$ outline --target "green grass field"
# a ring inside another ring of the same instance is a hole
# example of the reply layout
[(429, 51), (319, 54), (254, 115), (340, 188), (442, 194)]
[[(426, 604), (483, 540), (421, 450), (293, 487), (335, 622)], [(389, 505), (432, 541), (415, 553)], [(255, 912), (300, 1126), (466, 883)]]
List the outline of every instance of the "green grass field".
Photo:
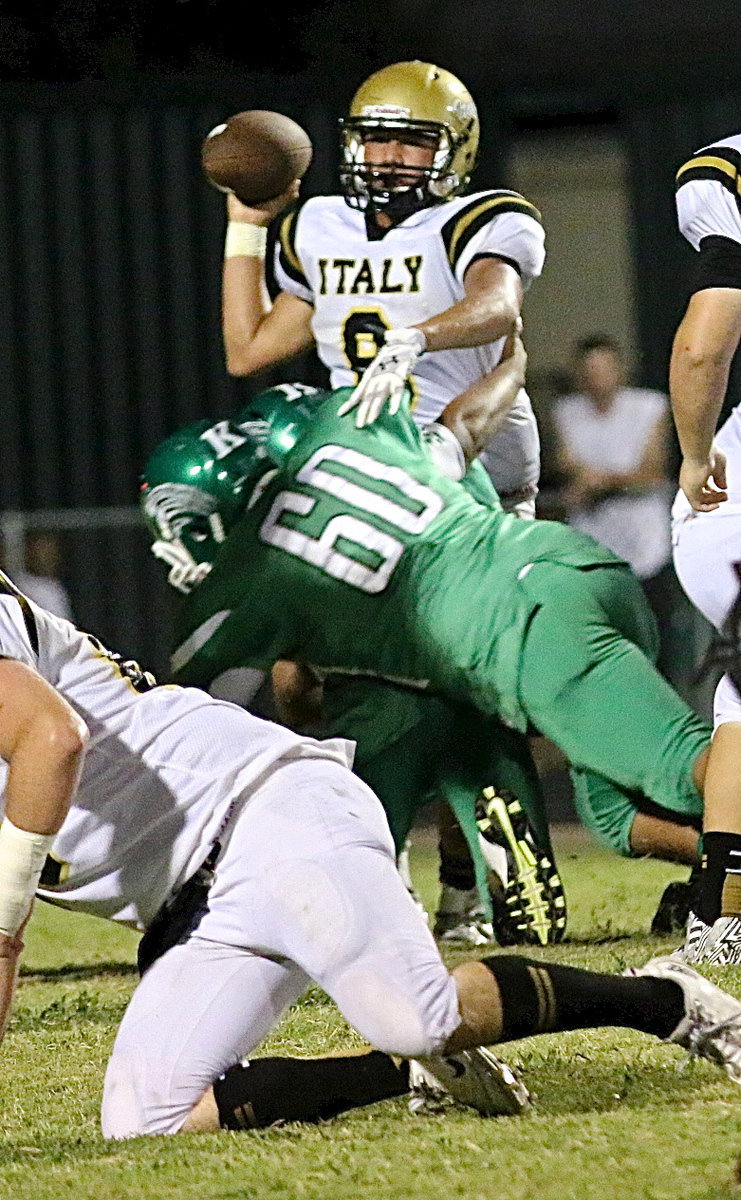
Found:
[[(698, 1063), (682, 1071), (683, 1053), (637, 1034), (611, 1030), (545, 1037), (506, 1046), (502, 1054), (519, 1067), (537, 1101), (525, 1118), (485, 1120), (460, 1110), (433, 1117), (412, 1117), (402, 1099), (377, 1105), (316, 1128), (294, 1126), (269, 1131), (106, 1143), (97, 1128), (104, 1063), (134, 981), (135, 936), (89, 918), (74, 917), (39, 905), (30, 930), (14, 1020), (3, 1047), (2, 1096), (3, 1138), (0, 1150), (0, 1196), (5, 1200), (243, 1200), (385, 1200), (389, 1198), (464, 1200), (622, 1200), (628, 1198), (703, 1200), (737, 1194), (731, 1181), (741, 1142), (741, 1090), (708, 1064)], [(675, 946), (645, 934), (659, 894), (668, 879), (685, 877), (685, 870), (647, 861), (622, 861), (594, 848), (583, 835), (564, 828), (555, 842), (570, 905), (570, 942), (541, 956), (615, 972)], [(264, 1050), (317, 1054), (357, 1044), (357, 1039), (317, 989), (289, 1013)], [(436, 862), (421, 835), (413, 852), (413, 870), (426, 902), (434, 904)], [(741, 969), (714, 972), (713, 978), (741, 997)]]

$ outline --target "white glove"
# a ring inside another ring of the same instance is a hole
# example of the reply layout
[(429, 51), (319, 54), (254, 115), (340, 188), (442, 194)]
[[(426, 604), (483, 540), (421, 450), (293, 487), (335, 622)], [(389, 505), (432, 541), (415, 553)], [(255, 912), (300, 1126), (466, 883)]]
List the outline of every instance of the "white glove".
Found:
[(157, 540), (152, 544), (151, 549), (153, 555), (171, 567), (168, 576), (168, 583), (182, 593), (187, 594), (206, 577), (212, 567), (211, 563), (197, 563), (182, 543), (175, 541)]
[(417, 360), (426, 350), (426, 336), (417, 328), (406, 328), (386, 331), (384, 343), (351, 395), (338, 411), (338, 415), (343, 415), (357, 406), (356, 427), (361, 428), (375, 422), (387, 401), (391, 415), (398, 412), (408, 378)]

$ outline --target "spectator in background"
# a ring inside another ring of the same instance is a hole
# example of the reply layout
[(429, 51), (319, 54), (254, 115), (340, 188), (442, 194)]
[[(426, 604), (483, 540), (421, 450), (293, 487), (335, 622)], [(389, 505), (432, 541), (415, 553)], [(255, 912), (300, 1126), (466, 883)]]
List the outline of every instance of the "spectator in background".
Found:
[(26, 570), (15, 573), (15, 581), (18, 588), (37, 604), (58, 616), (74, 621), (71, 602), (66, 588), (60, 576), (60, 554), (58, 541), (54, 534), (47, 532), (28, 533), (25, 549)]
[(567, 522), (585, 532), (627, 561), (640, 581), (658, 620), (661, 642), (658, 668), (671, 679), (674, 675), (674, 656), (671, 649), (672, 613), (678, 594), (671, 564), (670, 512), (671, 494), (668, 461), (670, 423), (668, 398), (660, 392), (625, 385), (621, 348), (608, 336), (595, 335), (582, 339), (575, 348), (575, 380), (578, 390), (556, 399), (554, 411), (558, 466), (564, 482), (563, 501)]

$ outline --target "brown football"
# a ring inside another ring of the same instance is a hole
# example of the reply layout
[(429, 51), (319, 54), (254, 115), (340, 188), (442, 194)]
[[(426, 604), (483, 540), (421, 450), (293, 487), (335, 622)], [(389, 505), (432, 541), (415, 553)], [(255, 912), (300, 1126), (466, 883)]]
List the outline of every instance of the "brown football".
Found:
[(294, 121), (280, 113), (262, 110), (251, 110), (236, 114), (210, 132), (202, 144), (202, 163), (205, 174), (213, 185), (223, 191), (232, 191), (243, 203), (255, 205), (274, 198), (287, 189), (294, 180), (303, 176), (311, 162), (312, 146), (307, 133)]

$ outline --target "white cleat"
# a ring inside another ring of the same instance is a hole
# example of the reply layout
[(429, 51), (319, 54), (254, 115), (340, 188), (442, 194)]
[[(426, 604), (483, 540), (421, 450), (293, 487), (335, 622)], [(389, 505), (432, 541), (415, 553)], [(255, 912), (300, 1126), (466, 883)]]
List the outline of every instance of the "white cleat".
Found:
[(702, 948), (701, 957), (694, 960), (716, 965), (736, 965), (741, 964), (741, 919), (735, 916), (728, 916), (717, 919), (710, 928)]
[(420, 1060), (410, 1060), (410, 1086), (412, 1093), (409, 1103), (410, 1112), (417, 1114), (440, 1112), (455, 1102), (474, 1109), (483, 1116), (519, 1115), (531, 1105), (530, 1096), (527, 1088), (515, 1072), (488, 1049), (480, 1047), (450, 1055), (432, 1055)]
[(702, 1057), (722, 1067), (734, 1082), (741, 1083), (741, 1003), (682, 962), (666, 955), (650, 960), (644, 967), (627, 969), (623, 975), (661, 978), (675, 982), (682, 988), (686, 1014), (666, 1041), (674, 1042), (688, 1050), (691, 1057)]
[(684, 945), (671, 956), (675, 959), (689, 963), (698, 963), (706, 961), (704, 955), (707, 942), (713, 927), (705, 923), (701, 918), (691, 911), (689, 915), (686, 931)]

